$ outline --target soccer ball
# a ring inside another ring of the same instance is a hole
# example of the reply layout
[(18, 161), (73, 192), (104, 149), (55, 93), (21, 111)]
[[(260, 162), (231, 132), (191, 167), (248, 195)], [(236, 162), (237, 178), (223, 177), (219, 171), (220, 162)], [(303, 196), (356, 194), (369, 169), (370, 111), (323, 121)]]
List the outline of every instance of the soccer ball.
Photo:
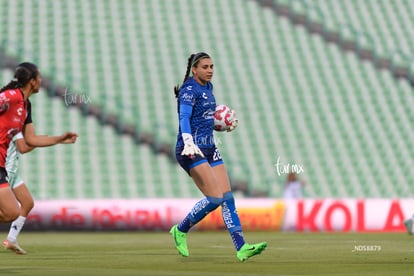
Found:
[(227, 131), (232, 125), (234, 114), (228, 106), (224, 105), (217, 105), (215, 110), (214, 117), (214, 130), (219, 131)]

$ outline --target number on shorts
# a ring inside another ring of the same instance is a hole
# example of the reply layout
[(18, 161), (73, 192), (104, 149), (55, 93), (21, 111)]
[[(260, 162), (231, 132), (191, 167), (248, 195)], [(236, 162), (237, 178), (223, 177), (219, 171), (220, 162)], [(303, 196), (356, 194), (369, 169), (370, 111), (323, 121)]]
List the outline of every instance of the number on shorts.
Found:
[(221, 155), (218, 149), (215, 149), (213, 156), (213, 160), (216, 161), (222, 159)]

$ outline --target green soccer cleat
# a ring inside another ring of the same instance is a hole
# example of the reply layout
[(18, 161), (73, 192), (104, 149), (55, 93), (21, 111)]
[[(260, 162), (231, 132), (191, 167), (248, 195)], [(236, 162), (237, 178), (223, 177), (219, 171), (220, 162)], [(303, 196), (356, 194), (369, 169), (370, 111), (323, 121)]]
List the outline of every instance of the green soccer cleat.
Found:
[(252, 257), (261, 253), (267, 246), (267, 242), (260, 242), (262, 243), (253, 244), (249, 244), (245, 243), (237, 253), (237, 257), (242, 263), (251, 257)]
[(179, 254), (185, 257), (189, 257), (189, 253), (187, 245), (187, 240), (186, 233), (182, 232), (178, 229), (178, 225), (175, 225), (171, 228), (170, 232), (174, 239), (176, 248), (178, 250)]
[(413, 223), (412, 219), (408, 219), (404, 221), (405, 226), (409, 235), (413, 234), (412, 229)]

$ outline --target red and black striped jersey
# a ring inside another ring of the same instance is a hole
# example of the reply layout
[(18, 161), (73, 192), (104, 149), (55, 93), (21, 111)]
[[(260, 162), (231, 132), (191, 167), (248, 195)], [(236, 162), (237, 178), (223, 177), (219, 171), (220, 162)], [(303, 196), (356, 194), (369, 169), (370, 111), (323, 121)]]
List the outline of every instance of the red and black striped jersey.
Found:
[(27, 111), (31, 109), (29, 101), (24, 102), (24, 95), (20, 89), (10, 89), (0, 93), (0, 167), (4, 167), (7, 154), (7, 150), (11, 140), (16, 133), (22, 131), (23, 127), (27, 122), (28, 119), (31, 123), (31, 116)]

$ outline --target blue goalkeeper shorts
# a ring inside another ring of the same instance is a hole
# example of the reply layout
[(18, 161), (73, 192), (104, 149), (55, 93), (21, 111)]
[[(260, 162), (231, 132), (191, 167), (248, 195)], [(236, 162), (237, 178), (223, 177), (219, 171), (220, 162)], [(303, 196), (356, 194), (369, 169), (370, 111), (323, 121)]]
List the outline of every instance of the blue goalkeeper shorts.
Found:
[(181, 155), (183, 148), (176, 148), (176, 158), (181, 167), (190, 175), (189, 170), (201, 164), (208, 162), (212, 168), (213, 167), (224, 163), (222, 159), (222, 157), (217, 147), (215, 145), (214, 147), (208, 148), (200, 148), (200, 149), (203, 153), (205, 157), (200, 157), (202, 156), (197, 155), (192, 158), (191, 158), (187, 156)]

